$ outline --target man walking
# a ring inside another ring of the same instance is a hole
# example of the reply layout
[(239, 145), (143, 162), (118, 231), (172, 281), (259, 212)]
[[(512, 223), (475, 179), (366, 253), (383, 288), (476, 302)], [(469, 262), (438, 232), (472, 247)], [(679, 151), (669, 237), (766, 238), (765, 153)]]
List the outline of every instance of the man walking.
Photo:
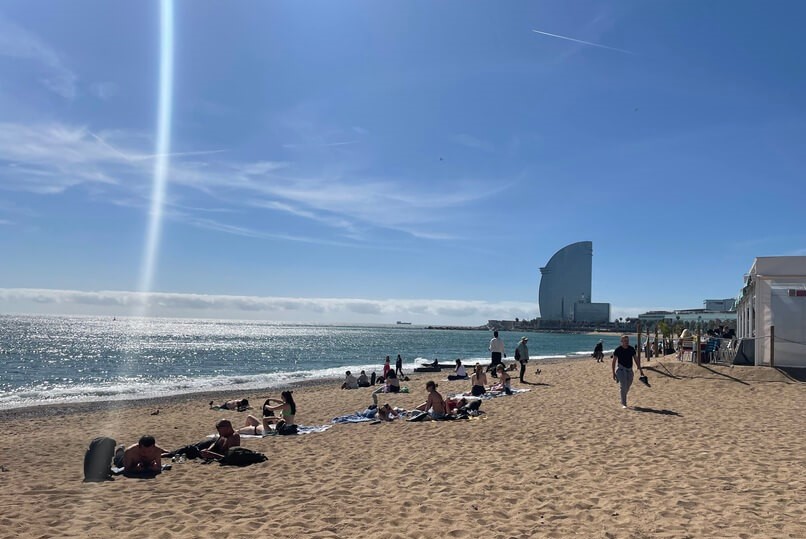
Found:
[(529, 360), (529, 353), (527, 345), (528, 338), (523, 335), (516, 350), (516, 359), (520, 365), (520, 370), (519, 379), (521, 383), (524, 383), (524, 377), (526, 369), (526, 366)]
[(611, 367), (614, 380), (618, 382), (620, 386), (620, 395), (622, 408), (627, 409), (627, 395), (634, 379), (633, 366), (633, 359), (639, 371), (643, 376), (643, 371), (640, 364), (640, 359), (637, 357), (635, 348), (629, 344), (629, 336), (625, 335), (621, 337), (621, 345), (615, 349), (612, 358)]
[(485, 372), (488, 372), (492, 371), (492, 377), (497, 378), (496, 369), (497, 365), (502, 363), (502, 356), (506, 357), (503, 343), (499, 337), (498, 331), (494, 330), (494, 336), (491, 340), (488, 348), (491, 353), (491, 363), (487, 368)]

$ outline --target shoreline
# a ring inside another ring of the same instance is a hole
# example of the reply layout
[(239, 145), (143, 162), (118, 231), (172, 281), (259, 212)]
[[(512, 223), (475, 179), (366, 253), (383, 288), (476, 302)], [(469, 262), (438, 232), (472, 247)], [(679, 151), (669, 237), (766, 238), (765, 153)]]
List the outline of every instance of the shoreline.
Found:
[[(296, 381), (281, 385), (259, 388), (238, 388), (179, 393), (150, 397), (43, 403), (4, 408), (0, 409), (0, 421), (13, 417), (18, 418), (24, 417), (28, 418), (49, 417), (79, 413), (89, 413), (101, 410), (113, 411), (134, 408), (157, 408), (168, 405), (185, 403), (193, 401), (218, 402), (241, 397), (235, 395), (253, 395), (257, 393), (277, 394), (286, 389), (292, 390), (325, 387), (332, 387), (342, 382), (343, 376), (334, 376), (330, 377), (320, 377)], [(545, 364), (552, 364), (568, 362), (577, 362), (590, 356), (582, 355), (558, 356), (530, 360), (530, 365), (534, 362)], [(416, 377), (446, 374), (448, 369), (431, 373), (406, 373), (407, 376)], [(510, 364), (510, 358), (505, 358), (505, 364)], [(374, 387), (380, 387), (379, 383)]]

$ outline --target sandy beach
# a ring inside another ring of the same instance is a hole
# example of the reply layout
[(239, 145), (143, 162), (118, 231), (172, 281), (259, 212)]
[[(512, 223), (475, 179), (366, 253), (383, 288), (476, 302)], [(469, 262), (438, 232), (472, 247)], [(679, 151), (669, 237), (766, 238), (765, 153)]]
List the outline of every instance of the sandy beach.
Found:
[[(118, 477), (105, 483), (82, 483), (82, 458), (90, 439), (103, 435), (131, 445), (143, 433), (152, 433), (163, 448), (173, 449), (212, 434), (214, 421), (225, 416), (240, 426), (246, 413), (209, 410), (210, 395), (192, 395), (154, 401), (13, 410), (0, 414), (3, 435), (1, 446), (0, 536), (5, 537), (301, 537), (489, 537), (713, 538), (806, 537), (806, 418), (806, 387), (771, 369), (750, 367), (699, 367), (668, 359), (650, 362), (651, 389), (636, 383), (630, 395), (634, 409), (622, 411), (608, 362), (578, 361), (543, 364), (540, 377), (529, 369), (530, 392), (483, 402), (484, 416), (466, 421), (335, 425), (326, 433), (244, 440), (243, 446), (265, 453), (270, 461), (241, 469), (187, 460), (151, 480)], [(295, 389), (299, 424), (327, 425), (332, 417), (360, 410), (370, 403), (370, 389), (342, 391), (336, 382)], [(417, 374), (407, 383), (412, 393), (381, 396), (381, 400), (408, 409), (424, 400), (424, 381), (435, 378), (443, 395), (468, 389), (469, 383), (444, 381), (445, 375)], [(256, 406), (268, 393), (216, 394), (215, 400), (246, 397)]]

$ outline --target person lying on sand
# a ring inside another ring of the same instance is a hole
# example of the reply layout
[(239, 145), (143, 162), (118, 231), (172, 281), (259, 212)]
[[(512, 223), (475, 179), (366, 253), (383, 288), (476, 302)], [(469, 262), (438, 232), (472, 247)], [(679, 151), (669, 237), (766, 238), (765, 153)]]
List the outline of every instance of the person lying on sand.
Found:
[(218, 433), (218, 437), (211, 441), (209, 446), (199, 451), (202, 458), (219, 460), (226, 454), (229, 448), (240, 446), (240, 437), (239, 433), (235, 432), (230, 421), (226, 419), (221, 419), (216, 424), (216, 428)]
[(154, 436), (145, 435), (140, 438), (137, 444), (131, 445), (125, 450), (123, 458), (123, 467), (125, 472), (131, 473), (154, 472), (158, 473), (162, 470), (161, 457), (165, 450), (156, 445)]
[(378, 418), (382, 421), (391, 421), (397, 418), (399, 416), (390, 405), (389, 403), (385, 403), (384, 405), (378, 408)]
[(244, 399), (235, 400), (231, 400), (227, 401), (220, 405), (215, 406), (213, 401), (210, 401), (210, 408), (213, 409), (234, 410), (241, 411), (245, 411), (249, 406), (248, 400), (244, 398)]

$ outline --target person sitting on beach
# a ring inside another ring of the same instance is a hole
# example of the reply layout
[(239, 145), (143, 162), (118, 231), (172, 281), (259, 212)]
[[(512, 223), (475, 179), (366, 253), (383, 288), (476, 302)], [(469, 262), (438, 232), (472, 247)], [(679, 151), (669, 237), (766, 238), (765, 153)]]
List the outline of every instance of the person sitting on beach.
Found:
[(426, 389), (429, 394), (425, 403), (417, 407), (417, 409), (427, 413), (431, 419), (436, 420), (445, 419), (448, 415), (448, 406), (445, 400), (437, 390), (438, 385), (433, 381), (428, 381), (426, 384)]
[(245, 399), (231, 400), (227, 401), (222, 404), (216, 407), (211, 400), (210, 407), (214, 409), (234, 410), (241, 411), (245, 411), (249, 406), (249, 400)]
[(467, 406), (468, 402), (464, 397), (453, 397), (445, 399), (447, 409), (449, 414), (455, 415), (461, 411)]
[(479, 396), (486, 393), (487, 378), (482, 366), (477, 363), (475, 367), (475, 371), (471, 378), (471, 394), (474, 396)]
[(500, 364), (496, 367), (499, 378), (499, 382), (491, 387), (491, 391), (503, 391), (505, 394), (510, 395), (512, 394), (511, 383), (511, 377), (506, 371), (503, 365)]
[(351, 371), (346, 371), (345, 380), (340, 389), (357, 389), (359, 386), (358, 380), (351, 374)]
[(297, 428), (295, 422), (296, 406), (291, 390), (281, 392), (281, 400), (269, 398), (266, 402), (273, 402), (277, 405), (265, 407), (270, 411), (279, 411), (280, 416), (264, 416), (264, 421), (275, 422), (276, 420), (275, 431), (279, 434), (287, 434), (296, 433)]
[(375, 385), (377, 380), (375, 371), (372, 371), (370, 378), (370, 385), (373, 386)]
[(358, 387), (368, 387), (370, 386), (370, 382), (364, 370), (363, 369), (360, 373), (359, 377), (357, 379)]
[(390, 370), (386, 379), (385, 378), (384, 386), (378, 388), (371, 394), (374, 404), (377, 405), (377, 395), (381, 393), (400, 393), (400, 387), (399, 380), (393, 370)]
[(162, 471), (161, 456), (167, 451), (156, 445), (155, 438), (149, 435), (144, 435), (139, 439), (138, 443), (130, 446), (125, 451), (123, 457), (123, 467), (125, 472), (130, 473), (154, 472), (158, 473)]
[(468, 377), (466, 370), (464, 366), (461, 361), (461, 359), (457, 358), (456, 361), (455, 373), (448, 376), (448, 380), (460, 380), (467, 379)]
[(218, 435), (215, 439), (211, 441), (210, 445), (204, 449), (200, 449), (200, 456), (205, 459), (212, 459), (219, 460), (225, 456), (229, 448), (240, 446), (240, 435), (234, 430), (231, 422), (226, 419), (221, 419), (216, 424), (216, 428)]

